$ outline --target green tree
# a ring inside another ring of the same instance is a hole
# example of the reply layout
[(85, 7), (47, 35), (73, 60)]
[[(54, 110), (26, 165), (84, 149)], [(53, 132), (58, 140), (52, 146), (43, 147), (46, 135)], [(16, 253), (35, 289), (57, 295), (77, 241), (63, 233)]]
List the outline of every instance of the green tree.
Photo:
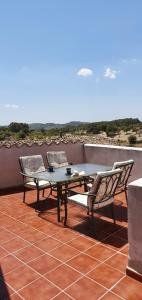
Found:
[(24, 123), (22, 123), (12, 122), (12, 124), (11, 122), (9, 126), (8, 126), (10, 131), (16, 133), (21, 131), (26, 134), (29, 132), (29, 128), (28, 124)]
[(129, 144), (132, 145), (136, 144), (137, 140), (136, 136), (134, 135), (130, 135), (128, 138)]

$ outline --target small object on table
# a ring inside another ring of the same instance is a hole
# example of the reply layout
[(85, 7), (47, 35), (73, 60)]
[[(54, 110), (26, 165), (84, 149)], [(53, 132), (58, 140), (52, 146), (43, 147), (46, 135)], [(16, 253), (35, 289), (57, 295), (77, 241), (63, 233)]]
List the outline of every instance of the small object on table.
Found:
[(66, 168), (66, 173), (67, 175), (71, 175), (71, 168), (69, 167)]
[(53, 166), (49, 166), (48, 169), (49, 172), (53, 172), (54, 171)]

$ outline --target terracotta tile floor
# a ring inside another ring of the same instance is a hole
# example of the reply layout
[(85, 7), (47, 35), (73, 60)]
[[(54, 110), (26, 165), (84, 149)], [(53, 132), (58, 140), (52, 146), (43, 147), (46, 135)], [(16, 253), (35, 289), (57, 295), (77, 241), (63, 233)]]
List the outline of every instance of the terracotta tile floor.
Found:
[[(36, 212), (36, 193), (33, 191), (27, 193), (27, 203), (23, 205), (22, 200), (23, 192), (0, 196), (0, 300), (32, 300), (44, 300), (48, 299), (63, 300), (83, 300), (88, 298), (90, 300), (120, 300), (118, 299), (137, 300), (142, 299), (142, 284), (135, 280), (126, 276), (125, 272), (127, 264), (128, 247), (127, 236), (127, 210), (125, 201), (122, 195), (116, 198), (115, 216), (117, 220), (115, 226), (109, 214), (109, 208), (96, 215), (94, 228), (93, 229), (84, 209), (69, 205), (68, 216), (68, 227), (63, 227), (64, 209), (63, 205), (61, 211), (61, 222), (57, 223), (57, 215), (56, 202), (53, 196), (48, 200), (42, 198), (40, 202), (40, 212)], [(122, 212), (120, 208), (120, 200), (122, 204)]]

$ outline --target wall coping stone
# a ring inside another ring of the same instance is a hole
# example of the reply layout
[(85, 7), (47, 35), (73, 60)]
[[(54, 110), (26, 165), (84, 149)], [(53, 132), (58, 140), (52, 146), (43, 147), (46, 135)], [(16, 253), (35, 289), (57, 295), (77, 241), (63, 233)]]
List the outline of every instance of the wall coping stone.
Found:
[(110, 145), (104, 144), (106, 145), (102, 144), (84, 144), (84, 147), (94, 147), (103, 148), (116, 149), (121, 150), (119, 149), (126, 150), (131, 151), (129, 150), (133, 151), (131, 150), (138, 151), (142, 151), (142, 150), (141, 146), (140, 148), (134, 147), (122, 146)]

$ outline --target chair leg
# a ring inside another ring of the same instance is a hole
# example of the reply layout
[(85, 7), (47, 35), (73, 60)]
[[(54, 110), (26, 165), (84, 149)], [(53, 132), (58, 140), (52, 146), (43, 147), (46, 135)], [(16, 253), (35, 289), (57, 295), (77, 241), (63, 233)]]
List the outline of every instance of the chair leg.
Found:
[(44, 188), (42, 192), (42, 197), (44, 197), (44, 190), (45, 192)]
[(65, 213), (64, 226), (68, 225), (67, 224), (67, 214), (68, 216), (67, 207), (67, 197), (65, 197), (64, 204), (65, 209)]
[(128, 197), (126, 189), (125, 191), (125, 195), (127, 206), (128, 204)]
[(58, 222), (60, 222), (60, 211), (61, 201), (59, 197), (57, 199), (57, 204), (58, 218)]
[(39, 192), (40, 192), (38, 188), (37, 190), (37, 202), (39, 202)]
[(53, 190), (51, 186), (51, 190), (50, 194), (52, 195)]
[(94, 226), (94, 222), (95, 224), (94, 219), (94, 209), (92, 209), (91, 214), (91, 221), (93, 228)]
[(87, 215), (91, 214), (90, 213), (89, 207), (87, 207)]
[(23, 199), (23, 203), (25, 203), (25, 201), (26, 189), (24, 187)]

